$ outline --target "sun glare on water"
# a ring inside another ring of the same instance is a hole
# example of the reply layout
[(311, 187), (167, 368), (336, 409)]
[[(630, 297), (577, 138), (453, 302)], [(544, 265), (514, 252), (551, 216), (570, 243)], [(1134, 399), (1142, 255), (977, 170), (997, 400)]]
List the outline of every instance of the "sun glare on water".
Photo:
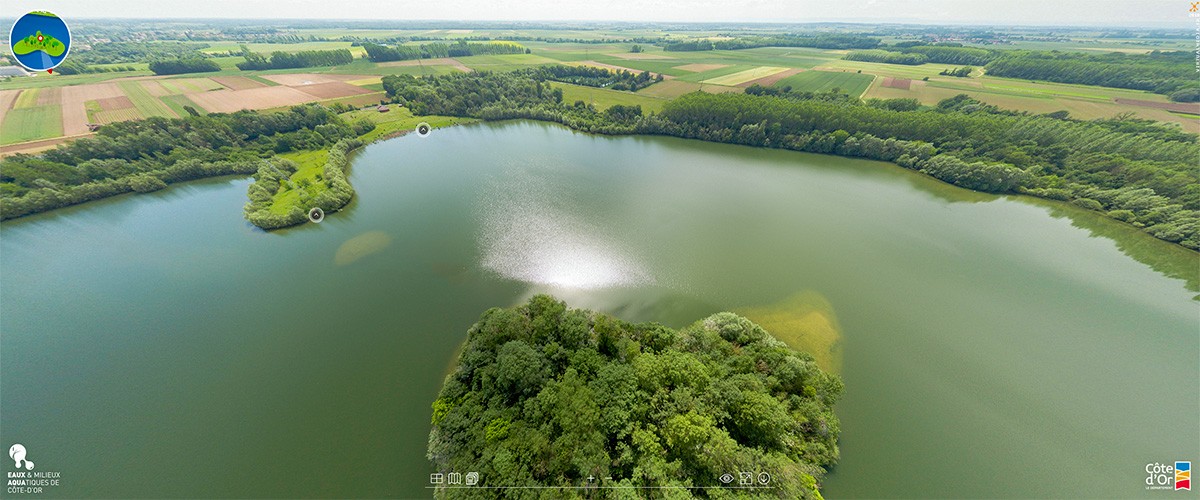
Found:
[(482, 232), (480, 239), (483, 267), (507, 278), (544, 285), (567, 288), (586, 289), (651, 284), (653, 280), (631, 253), (606, 236), (603, 230), (575, 215), (552, 206), (534, 182), (518, 182), (512, 180), (493, 187), (485, 201), (486, 209), (481, 212)]

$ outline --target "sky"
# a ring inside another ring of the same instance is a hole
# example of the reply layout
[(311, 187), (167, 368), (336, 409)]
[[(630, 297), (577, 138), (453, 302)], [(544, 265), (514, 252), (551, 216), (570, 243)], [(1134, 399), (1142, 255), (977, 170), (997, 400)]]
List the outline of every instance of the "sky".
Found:
[(1198, 21), (1188, 17), (1191, 0), (398, 0), (4, 0), (0, 17), (12, 18), (31, 10), (48, 10), (66, 18), (126, 17), (145, 18), (248, 18), (293, 19), (528, 20), (721, 22), (809, 22), (830, 21), (882, 23), (1121, 26), (1138, 26), (1188, 28)]

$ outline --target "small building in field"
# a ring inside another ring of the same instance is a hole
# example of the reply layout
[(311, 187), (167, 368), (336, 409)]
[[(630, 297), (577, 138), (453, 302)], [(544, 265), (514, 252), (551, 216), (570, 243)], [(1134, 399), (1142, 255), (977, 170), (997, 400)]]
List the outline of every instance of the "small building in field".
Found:
[(390, 111), (389, 107), (385, 105), (380, 105), (377, 107), (377, 111), (382, 113)]

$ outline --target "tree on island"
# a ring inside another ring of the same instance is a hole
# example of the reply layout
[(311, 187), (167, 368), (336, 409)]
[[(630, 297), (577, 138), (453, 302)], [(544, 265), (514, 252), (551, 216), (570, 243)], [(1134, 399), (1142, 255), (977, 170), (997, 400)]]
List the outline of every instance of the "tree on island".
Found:
[[(820, 498), (817, 481), (838, 458), (839, 423), (831, 408), (844, 389), (839, 377), (820, 371), (811, 355), (795, 352), (747, 319), (731, 313), (719, 313), (677, 331), (654, 323), (633, 324), (593, 311), (570, 309), (550, 296), (536, 295), (526, 304), (509, 309), (491, 308), (470, 330), (458, 363), (434, 404), (428, 453), (438, 471), (478, 471), (481, 486), (563, 486), (546, 491), (554, 498), (594, 496), (576, 488), (592, 486), (657, 487), (667, 496), (672, 487), (699, 488), (709, 496), (734, 496), (742, 472), (753, 471), (756, 484), (765, 477), (771, 488), (754, 492), (784, 498)], [(473, 490), (438, 489), (439, 497), (469, 497)], [(528, 490), (506, 489), (499, 496), (526, 496)], [(732, 475), (732, 485), (720, 480), (727, 473)]]

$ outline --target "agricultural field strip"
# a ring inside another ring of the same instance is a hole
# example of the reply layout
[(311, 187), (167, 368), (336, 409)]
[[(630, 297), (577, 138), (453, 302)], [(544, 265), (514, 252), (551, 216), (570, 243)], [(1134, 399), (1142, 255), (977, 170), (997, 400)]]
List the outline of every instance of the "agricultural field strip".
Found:
[(153, 116), (161, 116), (171, 118), (177, 117), (176, 113), (164, 103), (156, 97), (152, 95), (142, 86), (135, 81), (122, 81), (117, 84), (121, 89), (133, 102), (135, 107), (146, 117)]
[(791, 68), (786, 67), (764, 66), (754, 68), (731, 74), (704, 80), (702, 83), (733, 86), (746, 82), (784, 72)]

